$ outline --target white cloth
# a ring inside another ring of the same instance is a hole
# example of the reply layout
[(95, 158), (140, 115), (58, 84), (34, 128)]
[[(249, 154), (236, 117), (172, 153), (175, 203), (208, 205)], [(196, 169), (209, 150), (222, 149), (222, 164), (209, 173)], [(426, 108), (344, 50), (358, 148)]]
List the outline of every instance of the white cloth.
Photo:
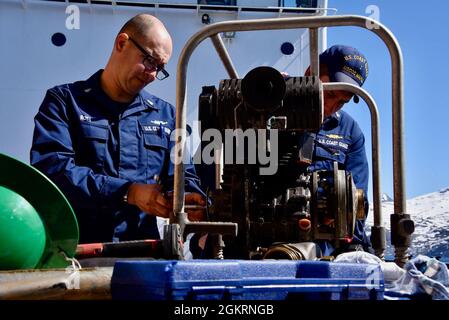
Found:
[(389, 290), (393, 292), (398, 292), (402, 294), (412, 296), (418, 294), (426, 294), (431, 296), (433, 300), (449, 300), (449, 276), (447, 266), (443, 263), (434, 258), (426, 257), (428, 256), (419, 255), (406, 263), (404, 267), (405, 271), (404, 275), (394, 283), (394, 284)]
[(406, 263), (403, 269), (392, 262), (384, 262), (376, 256), (363, 251), (356, 251), (339, 254), (333, 262), (376, 264), (380, 264), (384, 277), (386, 291), (386, 295), (409, 297), (413, 298), (414, 295), (421, 294), (426, 294), (431, 296), (435, 300), (449, 300), (449, 273), (446, 265), (436, 259), (421, 255), (419, 255)]
[(398, 266), (393, 262), (386, 262), (374, 255), (364, 251), (355, 251), (353, 252), (349, 252), (338, 255), (333, 262), (357, 263), (374, 264), (380, 264), (384, 277), (385, 284), (387, 285), (401, 278), (406, 271)]

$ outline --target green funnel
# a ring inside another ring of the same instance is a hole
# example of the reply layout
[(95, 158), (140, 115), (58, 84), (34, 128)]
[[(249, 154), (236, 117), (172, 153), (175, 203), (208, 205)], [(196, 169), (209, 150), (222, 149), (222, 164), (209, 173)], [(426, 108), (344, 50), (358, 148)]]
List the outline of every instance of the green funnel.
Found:
[(66, 198), (53, 182), (33, 167), (0, 153), (0, 167), (1, 171), (0, 180), (0, 270), (39, 268), (57, 268), (66, 267), (68, 264), (64, 256), (74, 257), (79, 236), (78, 227), (74, 212)]

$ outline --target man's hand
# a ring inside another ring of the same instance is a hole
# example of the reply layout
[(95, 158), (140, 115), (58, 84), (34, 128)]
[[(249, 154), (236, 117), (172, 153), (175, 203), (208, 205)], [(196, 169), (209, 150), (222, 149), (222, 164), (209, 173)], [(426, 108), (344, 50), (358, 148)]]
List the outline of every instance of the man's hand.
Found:
[[(200, 221), (204, 220), (206, 211), (205, 209), (206, 205), (206, 202), (202, 195), (198, 193), (185, 193), (185, 205), (193, 205), (203, 207), (205, 208), (193, 209), (188, 209), (184, 210), (188, 213), (188, 217), (190, 221)], [(173, 201), (173, 192), (169, 192), (171, 193), (167, 194), (167, 198), (169, 202), (171, 207), (172, 207)]]
[[(185, 204), (188, 205), (196, 205), (205, 207), (206, 206), (206, 202), (202, 195), (197, 193), (186, 193), (185, 196)], [(194, 221), (201, 221), (205, 219), (205, 215), (206, 211), (205, 209), (199, 209), (195, 210), (185, 210), (188, 214), (189, 220)]]
[(128, 203), (134, 205), (144, 212), (158, 216), (164, 218), (168, 218), (172, 209), (172, 205), (164, 195), (161, 191), (162, 186), (157, 184), (147, 184), (133, 183), (128, 190)]

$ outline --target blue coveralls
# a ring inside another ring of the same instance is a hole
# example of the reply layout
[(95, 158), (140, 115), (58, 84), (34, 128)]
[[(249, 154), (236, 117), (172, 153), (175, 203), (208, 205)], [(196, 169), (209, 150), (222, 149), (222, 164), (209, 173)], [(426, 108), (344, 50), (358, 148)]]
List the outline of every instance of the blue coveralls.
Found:
[[(355, 184), (358, 189), (363, 189), (365, 194), (365, 216), (368, 212), (368, 203), (367, 199), (368, 191), (369, 169), (365, 149), (365, 138), (360, 128), (354, 119), (344, 111), (340, 110), (325, 119), (315, 139), (315, 143), (313, 163), (310, 167), (311, 171), (324, 170), (333, 170), (333, 161), (338, 161), (339, 169), (351, 172)], [(364, 229), (365, 221), (357, 220), (353, 239), (351, 244), (361, 244), (366, 251), (371, 245), (369, 239), (366, 235)]]
[[(113, 101), (105, 94), (100, 85), (101, 69), (87, 80), (58, 86), (48, 90), (35, 119), (35, 126), (32, 146), (30, 154), (31, 164), (50, 178), (65, 194), (75, 211), (80, 229), (80, 243), (84, 243), (146, 239), (159, 239), (159, 235), (155, 216), (143, 213), (136, 207), (123, 202), (123, 196), (132, 182), (152, 184), (161, 183), (168, 189), (172, 189), (174, 167), (170, 159), (170, 151), (174, 143), (170, 139), (170, 134), (175, 128), (175, 110), (172, 105), (142, 90), (131, 103), (123, 104)], [(186, 191), (202, 193), (193, 165), (187, 163), (185, 172)]]

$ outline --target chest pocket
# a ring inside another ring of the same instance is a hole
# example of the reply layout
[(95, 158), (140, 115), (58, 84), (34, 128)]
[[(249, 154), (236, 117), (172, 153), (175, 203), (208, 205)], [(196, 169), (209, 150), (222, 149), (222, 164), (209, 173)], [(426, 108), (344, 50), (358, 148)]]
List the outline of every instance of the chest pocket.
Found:
[(97, 168), (103, 167), (106, 155), (107, 144), (109, 133), (109, 127), (105, 125), (96, 124), (88, 123), (81, 123), (80, 136), (79, 150), (75, 151), (80, 154), (78, 158), (81, 165), (86, 165), (90, 167)]
[(144, 130), (146, 126), (142, 126), (142, 131), (144, 147), (145, 156), (147, 159), (147, 183), (154, 183), (154, 176), (156, 175), (161, 177), (167, 174), (167, 169), (169, 157), (169, 140), (168, 135), (164, 132), (161, 133), (160, 129), (152, 131)]
[(318, 138), (315, 142), (315, 156), (322, 159), (336, 161), (341, 164), (344, 164), (346, 160), (348, 149), (348, 145), (346, 142), (339, 140), (332, 140), (318, 137)]

